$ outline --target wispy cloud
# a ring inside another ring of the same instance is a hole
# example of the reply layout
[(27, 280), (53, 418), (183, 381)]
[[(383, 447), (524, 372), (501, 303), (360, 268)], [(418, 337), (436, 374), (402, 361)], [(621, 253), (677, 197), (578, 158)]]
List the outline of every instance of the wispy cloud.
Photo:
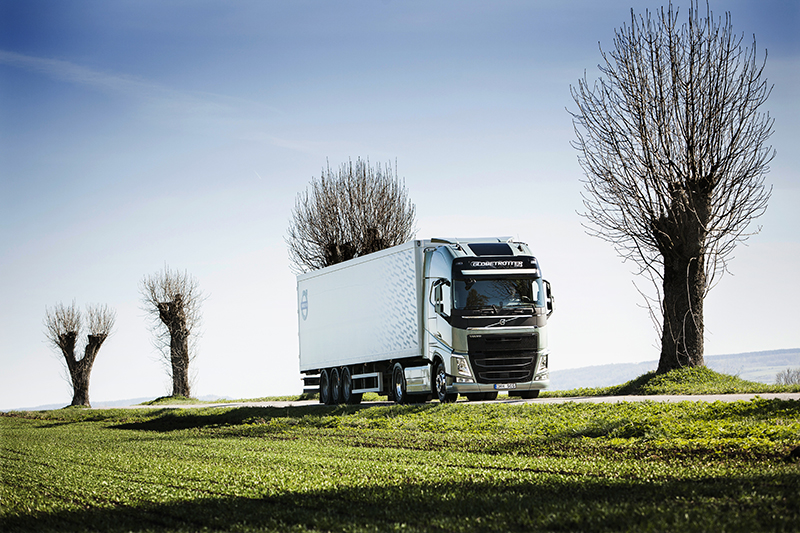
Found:
[(293, 137), (287, 130), (287, 124), (293, 131), (291, 115), (259, 101), (212, 93), (178, 89), (149, 80), (121, 73), (101, 71), (64, 60), (30, 56), (8, 51), (0, 50), (0, 64), (15, 68), (37, 73), (45, 77), (122, 98), (139, 106), (141, 115), (152, 122), (167, 123), (172, 127), (198, 132), (203, 131), (249, 141), (253, 141), (297, 152), (323, 157), (331, 153), (362, 153), (363, 147), (338, 138), (332, 138), (316, 131), (301, 133)]
[(52, 78), (80, 85), (92, 87), (101, 90), (141, 97), (153, 96), (167, 92), (165, 87), (130, 76), (97, 71), (68, 61), (31, 56), (0, 50), (0, 63), (45, 75)]
[(183, 115), (187, 117), (208, 119), (213, 117), (226, 122), (236, 122), (242, 117), (251, 117), (255, 114), (274, 114), (278, 112), (275, 108), (256, 102), (239, 98), (204, 92), (180, 90), (148, 80), (125, 74), (97, 70), (64, 60), (38, 57), (0, 50), (0, 64), (41, 74), (50, 78), (116, 95), (145, 104), (157, 107), (160, 113), (166, 112), (172, 115)]

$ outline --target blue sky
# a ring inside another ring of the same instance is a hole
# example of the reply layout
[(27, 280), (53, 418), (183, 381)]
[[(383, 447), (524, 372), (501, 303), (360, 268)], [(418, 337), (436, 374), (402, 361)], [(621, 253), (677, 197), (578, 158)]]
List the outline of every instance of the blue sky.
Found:
[[(295, 290), (283, 238), (295, 197), (329, 161), (332, 167), (355, 157), (396, 164), (418, 209), (418, 237), (512, 235), (532, 245), (559, 301), (551, 323), (552, 369), (657, 359), (657, 338), (633, 282), (633, 265), (623, 264), (608, 245), (584, 234), (579, 217), (582, 172), (572, 147), (570, 87), (584, 74), (597, 78), (598, 43), (610, 50), (614, 29), (629, 21), (631, 6), (637, 13), (663, 4), (643, 1), (491, 2), (168, 2), (0, 1), (0, 327), (0, 409), (70, 401), (59, 357), (45, 344), (42, 324), (45, 308), (59, 302), (106, 303), (117, 310), (117, 326), (96, 360), (90, 391), (92, 402), (168, 394), (168, 378), (154, 352), (137, 288), (142, 277), (168, 265), (194, 274), (206, 295), (194, 393), (252, 397), (299, 392)], [(800, 261), (800, 112), (800, 5), (782, 1), (713, 1), (716, 16), (730, 10), (734, 29), (770, 52), (765, 75), (775, 86), (766, 108), (776, 120), (772, 144), (779, 152), (765, 181), (775, 187), (769, 209), (758, 222), (763, 231), (737, 250), (730, 271), (706, 299), (707, 355), (800, 347), (797, 266)]]

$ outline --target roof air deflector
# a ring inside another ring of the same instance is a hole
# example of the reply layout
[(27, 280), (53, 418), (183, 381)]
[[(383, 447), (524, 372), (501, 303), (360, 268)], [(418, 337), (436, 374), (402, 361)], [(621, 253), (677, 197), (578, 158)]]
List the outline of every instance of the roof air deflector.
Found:
[(506, 243), (470, 243), (468, 246), (476, 256), (513, 256), (514, 253), (510, 246)]

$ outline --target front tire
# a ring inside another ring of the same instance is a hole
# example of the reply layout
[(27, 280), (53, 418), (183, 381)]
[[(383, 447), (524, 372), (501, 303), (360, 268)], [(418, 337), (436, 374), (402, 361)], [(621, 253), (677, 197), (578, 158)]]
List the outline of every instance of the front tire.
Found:
[(522, 399), (534, 399), (539, 396), (540, 390), (529, 390), (527, 391), (523, 391), (509, 392), (509, 397), (518, 397)]
[(498, 394), (495, 390), (494, 392), (473, 393), (469, 393), (466, 395), (469, 401), (492, 401), (497, 400)]
[(451, 403), (456, 401), (458, 397), (458, 393), (447, 393), (447, 376), (444, 363), (440, 361), (438, 361), (435, 367), (434, 378), (434, 393), (441, 403)]

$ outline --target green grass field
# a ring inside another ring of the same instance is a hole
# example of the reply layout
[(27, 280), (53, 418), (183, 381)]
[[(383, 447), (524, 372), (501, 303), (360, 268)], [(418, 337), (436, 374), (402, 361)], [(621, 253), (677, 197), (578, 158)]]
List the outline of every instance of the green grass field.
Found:
[(758, 399), (748, 402), (721, 403), (525, 404), (428, 404), (416, 406), (303, 407), (98, 410), (74, 409), (28, 413), (5, 413), (0, 416), (2, 471), (0, 531), (29, 531), (417, 531), (797, 531), (800, 527), (800, 465), (787, 457), (800, 443), (800, 402)]

